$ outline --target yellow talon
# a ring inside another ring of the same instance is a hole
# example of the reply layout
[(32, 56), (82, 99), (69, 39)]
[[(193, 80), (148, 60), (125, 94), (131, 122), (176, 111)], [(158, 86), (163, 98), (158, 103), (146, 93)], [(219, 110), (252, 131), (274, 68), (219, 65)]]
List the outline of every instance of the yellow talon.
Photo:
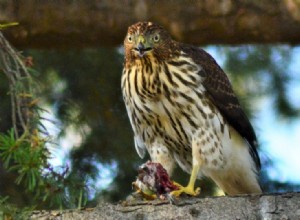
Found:
[(183, 193), (188, 194), (186, 195), (196, 196), (200, 194), (200, 189), (198, 186), (195, 190), (194, 188), (194, 184), (193, 186), (189, 184), (188, 186), (184, 187), (181, 185), (175, 182), (173, 182), (174, 184), (175, 185), (179, 187), (179, 189), (177, 190), (172, 191), (171, 194), (173, 196), (178, 197)]
[(195, 190), (195, 184), (200, 167), (200, 164), (198, 163), (193, 165), (191, 174), (189, 182), (187, 186), (185, 187), (175, 182), (173, 183), (180, 189), (172, 191), (171, 194), (173, 196), (178, 197), (183, 193), (193, 196), (195, 196), (199, 195), (200, 191), (200, 189), (198, 186)]

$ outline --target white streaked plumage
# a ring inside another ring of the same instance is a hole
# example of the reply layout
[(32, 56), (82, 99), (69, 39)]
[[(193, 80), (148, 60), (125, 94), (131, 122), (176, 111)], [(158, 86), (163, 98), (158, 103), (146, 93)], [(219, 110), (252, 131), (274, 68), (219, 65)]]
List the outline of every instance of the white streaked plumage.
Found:
[[(185, 172), (192, 173), (189, 187), (193, 187), (194, 177), (204, 175), (211, 178), (228, 194), (260, 193), (261, 190), (256, 177), (257, 167), (257, 154), (255, 148), (253, 150), (253, 137), (256, 138), (249, 123), (233, 93), (225, 75), (216, 75), (215, 82), (212, 76), (207, 76), (208, 69), (195, 59), (193, 53), (197, 53), (207, 59), (212, 59), (204, 52), (196, 49), (183, 46), (171, 40), (173, 52), (167, 55), (155, 48), (166, 47), (167, 43), (159, 45), (152, 42), (152, 37), (157, 36), (158, 30), (148, 31), (153, 24), (145, 23), (140, 23), (130, 29), (125, 40), (125, 65), (122, 78), (122, 88), (124, 100), (133, 130), (135, 146), (139, 156), (143, 157), (147, 150), (153, 161), (161, 163), (170, 175), (171, 175), (176, 162)], [(217, 74), (224, 74), (213, 60), (208, 60)], [(216, 100), (212, 98), (218, 90), (224, 93), (224, 100)], [(237, 127), (245, 130), (248, 126), (250, 133), (246, 130), (236, 131)], [(144, 49), (141, 53), (139, 49), (141, 44)], [(236, 114), (236, 119), (241, 121), (233, 121)], [(160, 32), (162, 38), (165, 32)], [(167, 34), (165, 40), (170, 40)], [(191, 195), (195, 193), (192, 188)]]

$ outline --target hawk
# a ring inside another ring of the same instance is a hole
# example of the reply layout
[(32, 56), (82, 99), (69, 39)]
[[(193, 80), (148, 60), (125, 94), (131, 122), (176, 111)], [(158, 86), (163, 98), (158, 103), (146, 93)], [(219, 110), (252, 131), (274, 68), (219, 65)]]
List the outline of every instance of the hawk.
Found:
[(168, 32), (160, 26), (151, 22), (139, 22), (129, 27), (124, 41), (125, 59), (121, 84), (123, 97), (134, 134), (135, 147), (140, 157), (144, 157), (147, 150), (152, 161), (161, 163), (170, 176), (176, 163), (185, 171), (191, 174), (188, 185), (172, 192), (173, 196), (179, 196), (182, 192), (194, 196), (199, 195), (200, 189), (195, 187), (195, 180), (203, 175), (210, 178), (228, 195), (255, 193), (262, 193), (257, 178), (257, 174), (260, 168), (260, 160), (256, 149), (257, 145), (257, 139), (254, 130), (240, 104), (225, 73), (211, 56), (200, 48), (173, 40)]

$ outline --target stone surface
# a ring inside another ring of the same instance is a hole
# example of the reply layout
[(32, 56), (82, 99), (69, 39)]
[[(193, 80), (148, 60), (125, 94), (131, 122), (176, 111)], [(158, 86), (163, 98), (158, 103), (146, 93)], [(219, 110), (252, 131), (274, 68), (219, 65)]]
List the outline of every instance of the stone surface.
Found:
[(31, 219), (62, 219), (66, 220), (70, 219), (74, 220), (79, 219), (110, 219), (114, 220), (119, 219), (145, 219), (149, 220), (160, 219), (220, 219), (224, 220), (229, 219), (250, 219), (248, 220), (262, 219), (267, 220), (272, 219), (300, 219), (300, 193), (288, 193), (284, 194), (250, 195), (231, 197), (188, 198), (180, 199), (175, 206), (166, 201), (138, 202), (139, 201), (125, 202), (116, 205), (105, 203), (98, 204), (97, 208), (80, 210), (52, 211), (36, 211), (31, 215)]

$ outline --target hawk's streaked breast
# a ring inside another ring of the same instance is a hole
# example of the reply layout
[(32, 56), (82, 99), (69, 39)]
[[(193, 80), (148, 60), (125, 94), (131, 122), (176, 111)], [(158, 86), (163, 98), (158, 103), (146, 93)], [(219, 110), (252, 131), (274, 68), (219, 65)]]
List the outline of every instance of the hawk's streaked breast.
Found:
[(168, 146), (170, 150), (184, 170), (190, 173), (192, 159), (191, 146), (192, 138), (196, 131), (201, 127), (205, 127), (207, 131), (197, 134), (199, 138), (199, 143), (207, 141), (212, 141), (212, 146), (208, 149), (202, 149), (202, 153), (204, 162), (212, 167), (219, 165), (221, 167), (224, 162), (222, 155), (222, 147), (220, 141), (215, 137), (225, 134), (225, 128), (223, 117), (217, 111), (205, 96), (205, 89), (201, 84), (202, 79), (200, 66), (193, 64), (192, 60), (186, 54), (182, 53), (179, 57), (173, 59), (165, 63), (160, 63), (153, 58), (139, 60), (138, 64), (127, 70), (125, 69), (122, 79), (122, 85), (125, 102), (128, 110), (130, 119), (134, 126), (135, 134), (141, 137), (141, 141), (150, 153), (153, 142), (159, 140), (163, 145)]

